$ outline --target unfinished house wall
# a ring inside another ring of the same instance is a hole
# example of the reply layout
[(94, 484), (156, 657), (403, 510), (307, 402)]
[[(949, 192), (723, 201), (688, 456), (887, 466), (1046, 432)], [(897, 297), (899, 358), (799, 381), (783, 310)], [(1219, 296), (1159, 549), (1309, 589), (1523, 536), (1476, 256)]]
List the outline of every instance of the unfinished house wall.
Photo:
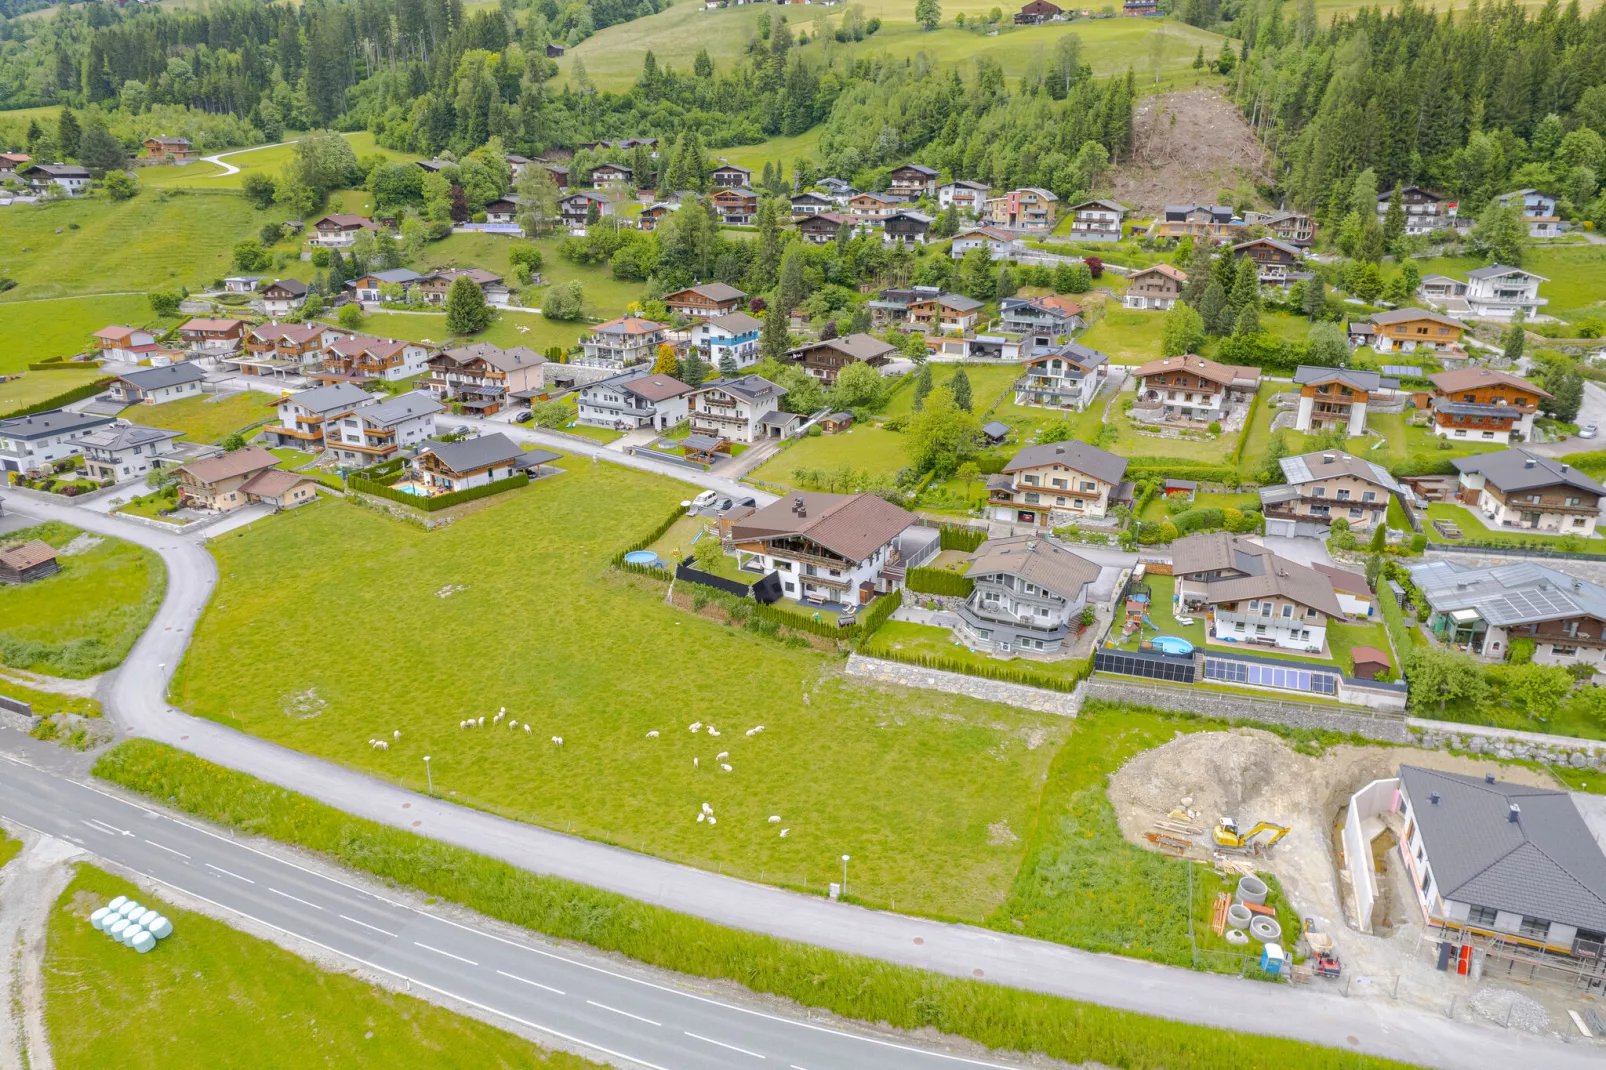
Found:
[(1372, 918), (1378, 890), (1372, 862), (1371, 841), (1384, 830), (1379, 815), (1393, 810), (1399, 787), (1398, 777), (1373, 781), (1350, 797), (1342, 837), (1345, 867), (1355, 900), (1358, 928), (1363, 932), (1373, 932)]

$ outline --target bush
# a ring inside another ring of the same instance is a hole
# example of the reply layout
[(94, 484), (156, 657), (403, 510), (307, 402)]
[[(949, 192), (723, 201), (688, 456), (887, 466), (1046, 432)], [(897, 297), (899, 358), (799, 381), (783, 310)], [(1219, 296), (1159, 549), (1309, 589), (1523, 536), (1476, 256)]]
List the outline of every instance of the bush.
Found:
[(357, 477), (348, 477), (346, 486), (355, 491), (380, 497), (427, 512), (433, 512), (467, 502), (480, 499), (528, 485), (529, 476), (517, 475), (476, 487), (437, 496), (425, 497), (403, 493), (382, 484)]
[(912, 592), (959, 597), (968, 597), (974, 589), (974, 581), (968, 577), (943, 569), (936, 568), (916, 567), (908, 570), (905, 585)]
[(942, 550), (974, 551), (986, 540), (987, 534), (985, 530), (962, 526), (943, 526), (940, 530), (940, 540), (939, 545)]
[(1223, 527), (1225, 519), (1224, 510), (1217, 508), (1209, 507), (1193, 509), (1176, 516), (1171, 521), (1179, 535), (1185, 535), (1200, 531), (1215, 530)]

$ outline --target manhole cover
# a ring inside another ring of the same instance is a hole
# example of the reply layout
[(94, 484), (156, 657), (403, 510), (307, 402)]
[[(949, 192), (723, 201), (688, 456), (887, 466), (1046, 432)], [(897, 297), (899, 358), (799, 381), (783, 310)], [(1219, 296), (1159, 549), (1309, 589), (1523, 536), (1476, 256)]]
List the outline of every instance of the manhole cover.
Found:
[(915, 937), (912, 942), (916, 945), (923, 945), (925, 940), (921, 937)]

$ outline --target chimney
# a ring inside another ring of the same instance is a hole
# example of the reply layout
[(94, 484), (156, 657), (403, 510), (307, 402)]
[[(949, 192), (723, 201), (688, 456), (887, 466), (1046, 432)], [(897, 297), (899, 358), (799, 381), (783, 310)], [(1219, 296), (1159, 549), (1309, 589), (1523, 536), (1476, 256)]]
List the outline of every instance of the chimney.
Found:
[(1530, 457), (1525, 459), (1524, 464), (1524, 469), (1531, 469), (1535, 467), (1537, 462), (1532, 458)]
[(1508, 823), (1518, 823), (1520, 818), (1520, 806), (1514, 802), (1508, 806)]
[(1429, 801), (1431, 805), (1438, 805), (1440, 801), (1440, 796), (1438, 792), (1430, 792), (1429, 797)]
[(1491, 772), (1490, 773), (1486, 773), (1485, 780), (1487, 784), (1494, 784), (1496, 781), (1495, 775)]
[(1559, 467), (1559, 471), (1563, 473), (1567, 472), (1569, 469), (1569, 465), (1565, 464), (1561, 464)]
[(796, 496), (793, 501), (792, 510), (795, 514), (801, 513), (803, 508), (803, 500), (801, 496)]
[(1057, 455), (1062, 455), (1066, 452), (1063, 446), (1056, 446), (1055, 453)]
[(1323, 454), (1323, 464), (1332, 464), (1335, 460), (1335, 456), (1330, 453)]

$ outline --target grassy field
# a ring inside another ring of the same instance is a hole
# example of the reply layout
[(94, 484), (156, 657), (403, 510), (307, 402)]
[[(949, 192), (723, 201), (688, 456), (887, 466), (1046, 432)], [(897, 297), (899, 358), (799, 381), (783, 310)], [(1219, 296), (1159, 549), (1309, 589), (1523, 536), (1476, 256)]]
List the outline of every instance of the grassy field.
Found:
[(278, 396), (252, 390), (187, 398), (155, 405), (137, 405), (123, 411), (122, 417), (138, 424), (184, 432), (192, 442), (217, 443), (229, 435), (273, 416)]
[[(792, 175), (796, 161), (800, 159), (812, 159), (816, 157), (823, 127), (817, 126), (803, 134), (790, 137), (775, 137), (755, 145), (712, 149), (712, 155), (734, 165), (744, 167), (761, 174), (764, 163), (782, 163), (788, 176)], [(735, 8), (730, 10), (740, 11), (745, 8)]]
[(872, 424), (863, 424), (837, 435), (806, 436), (762, 465), (751, 474), (752, 479), (793, 487), (799, 486), (793, 474), (796, 469), (838, 470), (845, 466), (857, 472), (868, 472), (876, 482), (891, 483), (898, 470), (908, 464), (903, 436)]
[[(1555, 547), (1564, 542), (1586, 541), (1589, 552), (1601, 552), (1603, 545), (1599, 537), (1583, 540), (1581, 536), (1572, 536), (1565, 539), (1555, 535), (1543, 535), (1515, 529), (1491, 529), (1484, 524), (1479, 514), (1463, 506), (1446, 502), (1429, 503), (1428, 512), (1429, 521), (1444, 520), (1456, 525), (1461, 529), (1463, 541), (1504, 540), (1519, 544), (1540, 547)], [(1429, 524), (1429, 538), (1436, 541), (1449, 541)]]
[[(0, 416), (34, 405), (105, 376), (99, 369), (74, 367), (70, 370), (22, 372), (21, 377), (0, 383)], [(0, 319), (4, 319), (4, 313), (0, 311)]]
[[(990, 366), (963, 365), (971, 384), (974, 413), (981, 415), (1022, 374), (1021, 366), (1016, 364)], [(888, 418), (909, 417), (913, 413), (914, 384), (910, 382), (902, 387), (892, 396), (882, 414)], [(934, 387), (949, 385), (960, 365), (932, 363)]]
[[(233, 244), (254, 234), (265, 221), (284, 219), (283, 209), (259, 212), (237, 195), (206, 194), (166, 197), (148, 190), (132, 200), (118, 204), (99, 199), (81, 199), (6, 208), (5, 226), (0, 228), (0, 261), (19, 285), (0, 298), (0, 323), (8, 319), (10, 305), (26, 299), (130, 291), (144, 292), (166, 286), (186, 285), (196, 290), (231, 271)], [(130, 312), (124, 304), (94, 317), (101, 319), (91, 330)]]
[[(166, 329), (178, 321), (157, 319), (152, 313), (144, 294), (125, 294), (64, 299), (0, 303), (0, 374), (11, 374), (48, 357), (70, 356), (91, 350), (89, 334), (111, 324), (122, 324), (145, 328)], [(117, 288), (125, 288), (128, 280), (122, 280)], [(0, 399), (0, 411), (7, 407)]]
[[(500, 311), (486, 330), (471, 337), (473, 342), (486, 341), (502, 347), (523, 345), (540, 351), (553, 344), (569, 348), (589, 329), (587, 324), (554, 322), (536, 314)], [(446, 329), (445, 315), (379, 311), (366, 314), (358, 327), (361, 331), (378, 336), (422, 342), (447, 343), (452, 337)], [(331, 323), (336, 322), (332, 316), (324, 318)]]
[[(294, 144), (286, 144), (228, 151), (223, 154), (227, 163), (241, 170), (231, 174), (223, 174), (223, 168), (210, 162), (198, 161), (183, 165), (149, 167), (138, 170), (137, 174), (143, 184), (152, 188), (195, 188), (240, 189), (247, 175), (259, 171), (276, 178), (283, 167), (294, 156)], [(416, 160), (421, 157), (382, 148), (376, 144), (372, 133), (364, 130), (345, 134), (356, 156), (382, 155), (393, 161)]]
[[(29, 584), (0, 586), (0, 663), (33, 672), (76, 678), (86, 678), (119, 665), (159, 605), (166, 581), (165, 569), (156, 553), (116, 539), (104, 538), (87, 551), (59, 558), (60, 572)], [(55, 521), (7, 534), (7, 542), (39, 538), (59, 549), (68, 545), (82, 532)]]
[[(1572, 321), (1592, 317), (1606, 317), (1606, 247), (1591, 245), (1556, 245), (1533, 243), (1524, 247), (1523, 268), (1543, 276), (1550, 280), (1540, 285), (1539, 294), (1550, 302), (1541, 311), (1562, 319)], [(1479, 258), (1469, 257), (1421, 259), (1413, 261), (1423, 275), (1437, 273), (1459, 278), (1467, 271), (1485, 265)]]
[(1202, 439), (1174, 438), (1139, 433), (1138, 428), (1146, 426), (1131, 418), (1119, 402), (1111, 409), (1109, 424), (1117, 429), (1118, 435), (1113, 444), (1106, 447), (1112, 452), (1128, 457), (1159, 457), (1175, 459), (1182, 464), (1219, 464), (1231, 458), (1241, 432), (1226, 432)]
[[(128, 882), (89, 865), (81, 865), (50, 913), (43, 974), (46, 996), (46, 1022), (56, 1065), (66, 1067), (158, 1068), (242, 1065), (243, 1052), (257, 1066), (545, 1068), (552, 1070), (581, 1070), (599, 1065), (566, 1053), (546, 1052), (520, 1037), (408, 995), (390, 992), (340, 972), (326, 972), (289, 951), (211, 919), (164, 904)], [(174, 933), (142, 956), (106, 938), (89, 924), (90, 913), (120, 894), (157, 908), (174, 923)]]
[[(987, 825), (1004, 820), (1023, 828), (1063, 721), (962, 698), (875, 690), (841, 680), (838, 660), (667, 608), (658, 585), (606, 569), (610, 554), (688, 495), (686, 485), (613, 466), (579, 465), (430, 534), (336, 501), (310, 505), (213, 541), (222, 580), (173, 688), (186, 710), (423, 791), (422, 754), (431, 754), (435, 788), (462, 804), (767, 881), (818, 886), (845, 852), (854, 855), (858, 894), (907, 909), (978, 918), (998, 903), (1019, 859), (1018, 850), (989, 843)], [(459, 720), (504, 708), (535, 731), (459, 730)], [(346, 618), (387, 639), (354, 663)], [(345, 607), (339, 616), (306, 612), (308, 591)], [(400, 729), (388, 753), (371, 750), (366, 740)], [(684, 730), (693, 720), (721, 727), (722, 740)], [(721, 819), (716, 829), (694, 820), (705, 799)], [(735, 771), (722, 773), (714, 758), (723, 750)], [(765, 821), (781, 814), (788, 839)]]
[(1107, 354), (1115, 364), (1139, 365), (1159, 357), (1164, 313), (1156, 311), (1127, 310), (1114, 302), (1105, 302), (1103, 316), (1078, 338), (1078, 342)]

